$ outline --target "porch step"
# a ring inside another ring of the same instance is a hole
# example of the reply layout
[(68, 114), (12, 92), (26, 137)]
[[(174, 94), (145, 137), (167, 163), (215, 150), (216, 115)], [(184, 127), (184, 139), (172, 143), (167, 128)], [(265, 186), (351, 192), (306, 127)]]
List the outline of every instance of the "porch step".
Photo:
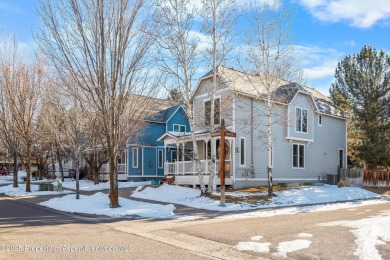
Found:
[(169, 183), (167, 184), (172, 184), (175, 180), (175, 175), (171, 176), (165, 176), (160, 180), (160, 184)]

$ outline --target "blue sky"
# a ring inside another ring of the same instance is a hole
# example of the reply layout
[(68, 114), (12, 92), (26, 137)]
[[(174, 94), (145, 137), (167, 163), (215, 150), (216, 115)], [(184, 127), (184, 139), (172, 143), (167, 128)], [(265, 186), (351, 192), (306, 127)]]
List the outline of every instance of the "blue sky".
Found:
[[(390, 53), (390, 0), (285, 0), (292, 4), (297, 14), (293, 29), (295, 49), (298, 56), (303, 58), (302, 67), (307, 78), (307, 85), (318, 89), (327, 95), (330, 84), (334, 81), (334, 72), (338, 61), (342, 60), (345, 56), (359, 51), (363, 45), (371, 45), (377, 49), (382, 49)], [(0, 0), (0, 29), (15, 33), (21, 50), (30, 52), (34, 47), (33, 31), (39, 28), (36, 13), (37, 0)], [(244, 4), (246, 0), (236, 0)]]

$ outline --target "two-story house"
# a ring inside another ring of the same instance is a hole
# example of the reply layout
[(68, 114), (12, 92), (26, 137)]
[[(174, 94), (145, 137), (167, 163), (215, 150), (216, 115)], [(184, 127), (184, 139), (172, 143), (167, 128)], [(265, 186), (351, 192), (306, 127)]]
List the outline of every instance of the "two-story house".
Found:
[(165, 133), (171, 133), (175, 135), (183, 134), (190, 131), (190, 126), (185, 112), (182, 106), (178, 105), (172, 106), (172, 102), (157, 99), (153, 102), (154, 110), (146, 120), (146, 123), (136, 141), (127, 144), (127, 180), (132, 180), (136, 181), (140, 180), (159, 179), (163, 177), (164, 173), (164, 164), (166, 161), (170, 162), (177, 159), (177, 147), (174, 146), (167, 148), (162, 141), (158, 141), (158, 138)]
[[(236, 137), (227, 137), (225, 142), (228, 148), (225, 153), (225, 158), (227, 173), (226, 184), (237, 188), (267, 184), (267, 163), (268, 159), (267, 142), (267, 106), (262, 94), (262, 80), (257, 75), (251, 75), (229, 68), (219, 66), (214, 103), (214, 116), (210, 113), (212, 82), (212, 72), (208, 73), (200, 79), (193, 97), (194, 118), (197, 143), (206, 184), (211, 167), (215, 167), (213, 171), (218, 172), (219, 154), (219, 137), (213, 137), (210, 133), (210, 122), (214, 119), (214, 124), (218, 127), (222, 117), (229, 131), (236, 133)], [(329, 98), (314, 89), (280, 80), (280, 85), (272, 94), (272, 145), (271, 158), (274, 183), (306, 183), (315, 182), (329, 174), (336, 174), (338, 167), (346, 167), (347, 133), (347, 124), (345, 116), (334, 106)], [(176, 175), (175, 184), (199, 185), (199, 178), (196, 174), (194, 163), (186, 161), (166, 162), (165, 175)], [(192, 143), (189, 135), (179, 135), (165, 134), (159, 140), (164, 141), (165, 148), (175, 144), (184, 147), (191, 147)], [(217, 186), (220, 182), (218, 175), (215, 180)], [(211, 163), (212, 159), (216, 160), (215, 164)]]

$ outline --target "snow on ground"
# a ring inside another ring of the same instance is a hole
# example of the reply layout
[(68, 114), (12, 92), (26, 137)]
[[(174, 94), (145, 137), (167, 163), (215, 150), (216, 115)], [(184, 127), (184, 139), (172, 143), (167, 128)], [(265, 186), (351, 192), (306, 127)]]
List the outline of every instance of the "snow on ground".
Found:
[[(101, 190), (110, 189), (110, 184), (109, 182), (101, 183), (94, 185), (93, 181), (85, 180), (80, 180), (79, 182), (79, 186), (80, 190), (85, 191), (97, 191)], [(146, 181), (142, 182), (119, 182), (118, 184), (119, 188), (140, 187), (138, 186), (150, 185), (152, 181)], [(61, 185), (65, 188), (72, 189), (76, 189), (76, 181), (71, 179), (65, 179), (65, 182)], [(56, 181), (53, 183), (55, 184), (58, 182)]]
[(287, 253), (291, 253), (292, 252), (310, 247), (311, 241), (302, 239), (296, 239), (298, 240), (280, 242), (277, 247), (278, 252), (274, 253), (273, 255), (286, 258), (287, 257)]
[(308, 238), (313, 237), (313, 235), (308, 233), (300, 233), (296, 236), (299, 238)]
[(26, 192), (26, 185), (24, 184), (18, 184), (19, 187), (13, 187), (13, 183), (9, 185), (0, 187), (0, 193), (3, 193), (8, 196), (29, 196), (50, 195), (54, 195), (65, 194), (74, 193), (71, 191), (39, 191), (39, 185), (35, 185), (31, 184), (30, 189), (31, 187), (31, 192)]
[(319, 212), (337, 210), (342, 209), (354, 208), (369, 205), (379, 204), (386, 203), (390, 203), (390, 201), (386, 200), (378, 199), (374, 199), (372, 200), (352, 202), (337, 203), (320, 205), (308, 206), (296, 207), (292, 207), (279, 209), (275, 209), (264, 211), (257, 211), (245, 213), (228, 215), (222, 216), (216, 218), (231, 219), (258, 218), (261, 217), (270, 217), (278, 215), (289, 215), (301, 213), (306, 212)]
[[(271, 254), (279, 257), (286, 258), (287, 254), (301, 249), (309, 248), (312, 241), (301, 239), (296, 239), (298, 240), (280, 242), (277, 247), (278, 252)], [(254, 236), (249, 239), (253, 240), (250, 242), (240, 242), (235, 246), (233, 248), (240, 251), (251, 251), (259, 253), (270, 253), (270, 248), (271, 243), (265, 242), (261, 243), (257, 242), (252, 242), (254, 241), (258, 241), (264, 238), (261, 236)], [(307, 237), (312, 234), (301, 233), (297, 236), (299, 236), (303, 234)]]
[(234, 249), (241, 251), (251, 251), (261, 253), (267, 253), (270, 251), (269, 247), (271, 243), (267, 243), (251, 242), (239, 242), (238, 245), (234, 246)]
[(357, 248), (355, 255), (359, 257), (359, 259), (382, 259), (382, 257), (379, 253), (376, 247), (378, 245), (383, 245), (390, 241), (390, 210), (386, 210), (379, 215), (363, 219), (348, 221), (337, 221), (326, 223), (319, 224), (322, 226), (343, 226), (347, 227), (352, 228), (351, 232), (358, 238), (355, 241)]
[(13, 181), (13, 175), (4, 175), (6, 176), (0, 175), (0, 184), (5, 184), (12, 183)]
[(59, 198), (54, 198), (44, 202), (40, 203), (40, 205), (58, 210), (75, 213), (80, 213), (102, 215), (113, 217), (136, 216), (147, 218), (164, 218), (171, 217), (175, 214), (173, 212), (175, 208), (172, 204), (166, 205), (160, 205), (135, 201), (123, 198), (118, 199), (121, 207), (117, 208), (110, 208), (108, 195), (101, 192), (95, 194), (90, 196), (80, 195), (80, 199), (76, 200), (74, 195), (69, 195)]
[[(270, 208), (284, 206), (327, 203), (340, 201), (375, 198), (380, 196), (376, 194), (357, 187), (349, 187), (339, 188), (333, 185), (317, 186), (313, 186), (280, 191), (275, 191), (276, 196), (271, 199), (269, 203), (265, 204), (259, 203), (255, 204), (243, 203), (239, 204), (231, 203), (226, 203), (226, 207), (220, 207), (220, 201), (205, 197), (200, 197), (200, 190), (173, 185), (163, 185), (157, 188), (149, 187), (141, 191), (136, 190), (132, 195), (132, 197), (186, 205), (191, 207), (209, 210), (224, 211), (233, 211), (246, 210), (259, 208)], [(243, 196), (248, 193), (240, 194), (243, 192), (228, 192), (232, 196)], [(251, 196), (266, 195), (266, 192), (262, 193), (249, 193)]]

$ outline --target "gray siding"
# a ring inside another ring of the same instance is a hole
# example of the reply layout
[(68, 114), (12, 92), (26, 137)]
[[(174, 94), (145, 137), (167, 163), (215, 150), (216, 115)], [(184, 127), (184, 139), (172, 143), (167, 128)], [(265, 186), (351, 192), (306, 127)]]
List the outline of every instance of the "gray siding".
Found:
[[(216, 92), (216, 98), (221, 98), (221, 119), (225, 119), (225, 124), (227, 127), (231, 127), (233, 123), (232, 121), (233, 113), (232, 115), (233, 108), (232, 95), (232, 91), (226, 87)], [(211, 99), (211, 96), (207, 90), (205, 95), (198, 96), (194, 98), (193, 103), (195, 129), (196, 131), (201, 130), (208, 130), (208, 127), (205, 126), (205, 101)], [(211, 83), (212, 82), (205, 81), (199, 86), (198, 92), (202, 92), (203, 89), (208, 89)]]
[[(273, 161), (273, 176), (274, 184), (281, 182), (296, 182), (303, 183), (317, 180), (319, 176), (330, 174), (336, 174), (339, 161), (338, 153), (339, 149), (344, 149), (344, 156), (346, 152), (346, 120), (332, 117), (326, 115), (322, 115), (322, 126), (318, 126), (318, 114), (314, 112), (314, 108), (308, 96), (301, 94), (291, 106), (300, 106), (308, 109), (308, 133), (306, 137), (299, 133), (295, 134), (295, 123), (292, 125), (287, 119), (288, 113), (285, 106), (275, 106), (273, 120), (273, 138), (274, 142)], [(266, 127), (265, 104), (260, 101), (254, 101), (254, 120), (253, 137), (254, 141), (253, 156), (253, 164), (255, 173), (254, 178), (245, 176), (244, 171), (250, 167), (252, 157), (251, 150), (251, 103), (250, 99), (245, 98), (236, 100), (236, 127), (235, 129), (237, 134), (235, 147), (240, 147), (240, 137), (246, 137), (246, 167), (240, 167), (240, 152), (235, 152), (235, 187), (262, 185), (266, 184), (267, 176), (267, 166)], [(295, 143), (305, 145), (305, 168), (292, 168), (292, 150)], [(309, 142), (298, 140), (302, 138), (314, 140), (314, 142)], [(290, 139), (286, 139), (289, 126), (290, 128)], [(291, 131), (291, 127), (294, 127), (293, 131)]]
[[(314, 130), (315, 132), (314, 125), (314, 115), (315, 107), (309, 96), (304, 94), (298, 93), (289, 106), (289, 128), (288, 133), (290, 137), (306, 139), (314, 140)], [(308, 114), (307, 121), (307, 133), (301, 132), (296, 131), (296, 115), (295, 111), (297, 107), (305, 109), (307, 109)]]

